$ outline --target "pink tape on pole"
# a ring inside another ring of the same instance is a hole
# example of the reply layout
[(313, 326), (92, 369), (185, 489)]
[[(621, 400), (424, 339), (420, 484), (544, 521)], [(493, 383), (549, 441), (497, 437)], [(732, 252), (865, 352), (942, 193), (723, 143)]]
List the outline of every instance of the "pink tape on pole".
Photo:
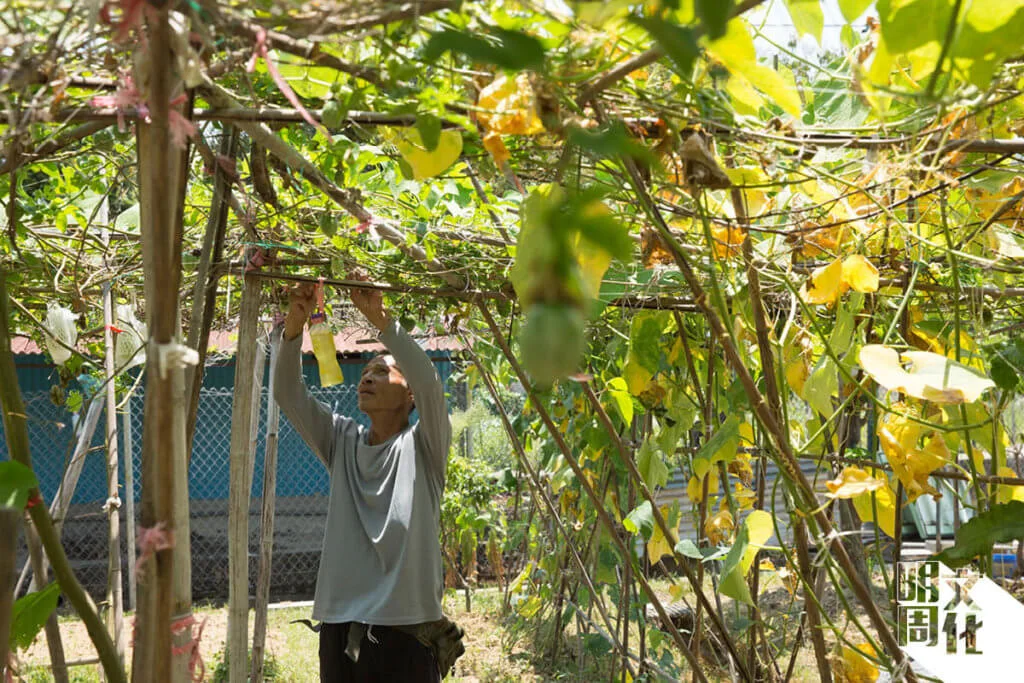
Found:
[(137, 575), (144, 573), (144, 564), (157, 552), (172, 548), (174, 544), (172, 532), (166, 530), (164, 522), (160, 522), (152, 528), (137, 527), (137, 542), (139, 550), (139, 556), (135, 566)]
[[(188, 615), (171, 623), (171, 631), (175, 636), (188, 628), (190, 635), (189, 642), (179, 647), (172, 647), (172, 652), (176, 657), (188, 653), (189, 657), (188, 666), (192, 681), (198, 682), (203, 680), (205, 676), (205, 667), (199, 652), (199, 646), (206, 621), (205, 617), (201, 622), (197, 621), (193, 615)], [(191, 628), (198, 626), (197, 630), (193, 633)]]

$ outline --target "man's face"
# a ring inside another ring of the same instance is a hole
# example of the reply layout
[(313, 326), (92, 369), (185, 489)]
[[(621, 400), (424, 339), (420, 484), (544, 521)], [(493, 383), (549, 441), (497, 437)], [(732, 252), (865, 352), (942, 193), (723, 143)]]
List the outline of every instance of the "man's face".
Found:
[(411, 392), (404, 377), (391, 356), (377, 356), (368, 363), (363, 372), (358, 387), (358, 408), (367, 414), (380, 411), (399, 411), (405, 414), (411, 412), (413, 401)]

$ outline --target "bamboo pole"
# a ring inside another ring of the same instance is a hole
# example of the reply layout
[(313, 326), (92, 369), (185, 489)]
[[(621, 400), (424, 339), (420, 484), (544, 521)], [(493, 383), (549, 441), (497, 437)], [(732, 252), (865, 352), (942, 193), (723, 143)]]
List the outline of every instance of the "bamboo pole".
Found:
[[(118, 439), (116, 405), (115, 368), (115, 346), (113, 330), (117, 323), (113, 305), (111, 287), (108, 281), (103, 289), (104, 339), (105, 351), (104, 366), (106, 383), (105, 392), (107, 472), (108, 496), (105, 507), (108, 518), (108, 576), (106, 597), (108, 605), (107, 621), (119, 658), (123, 663), (125, 652), (125, 641), (123, 627), (123, 589), (120, 535), (120, 516), (121, 500), (119, 488), (118, 459)], [(109, 232), (103, 229), (103, 241), (109, 245)]]
[(278, 327), (271, 333), (269, 373), (267, 393), (267, 424), (265, 441), (259, 552), (257, 575), (251, 678), (252, 683), (263, 683), (264, 669), (264, 653), (267, 624), (267, 614), (272, 574), (273, 537), (274, 532), (278, 446), (278, 432), (280, 420), (280, 409), (274, 397), (275, 370), (278, 359), (280, 337), (283, 327)]
[(243, 683), (247, 680), (249, 587), (248, 570), (248, 524), (252, 471), (251, 435), (253, 419), (253, 404), (257, 351), (258, 318), (260, 307), (260, 283), (254, 276), (245, 275), (239, 317), (239, 334), (236, 359), (230, 442), (229, 529), (229, 583), (227, 653), (230, 683)]
[[(188, 346), (197, 350), (199, 354), (197, 366), (188, 373), (189, 405), (186, 421), (186, 440), (190, 460), (201, 389), (203, 383), (208, 341), (214, 315), (218, 278), (213, 266), (222, 259), (228, 211), (232, 190), (231, 180), (220, 164), (214, 163), (214, 185), (193, 295), (190, 327), (187, 342)], [(219, 149), (220, 154), (233, 159), (237, 150), (239, 133), (232, 126), (224, 126)]]
[[(136, 530), (134, 474), (134, 451), (132, 423), (131, 394), (126, 397), (124, 405), (122, 427), (125, 474), (125, 512), (127, 546), (131, 554), (136, 546)], [(127, 565), (128, 575), (129, 596), (127, 605), (128, 609), (135, 609), (137, 602), (137, 580), (134, 561), (129, 561)]]
[(144, 572), (137, 577), (139, 593), (136, 611), (133, 680), (148, 683), (170, 683), (175, 677), (171, 624), (187, 567), (175, 567), (184, 559), (173, 551), (175, 543), (188, 550), (188, 527), (179, 530), (176, 525), (187, 518), (187, 491), (179, 484), (184, 469), (185, 449), (183, 425), (184, 405), (179, 401), (183, 366), (187, 365), (187, 354), (180, 344), (178, 291), (181, 277), (181, 234), (175, 225), (178, 212), (172, 202), (179, 197), (171, 183), (180, 178), (180, 155), (173, 151), (169, 133), (169, 103), (174, 93), (167, 5), (152, 8), (145, 14), (148, 27), (148, 59), (138, 60), (140, 82), (148, 82), (151, 122), (136, 125), (138, 150), (140, 223), (149, 336), (147, 354), (140, 524), (148, 533), (139, 539), (147, 545), (141, 549)]

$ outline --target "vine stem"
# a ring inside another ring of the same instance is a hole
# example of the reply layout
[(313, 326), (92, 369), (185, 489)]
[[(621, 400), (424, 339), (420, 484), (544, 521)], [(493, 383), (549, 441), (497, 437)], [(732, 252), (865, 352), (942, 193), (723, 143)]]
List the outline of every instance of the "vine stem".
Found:
[[(525, 389), (532, 405), (538, 413), (556, 444), (563, 454), (567, 463), (573, 471), (581, 487), (594, 506), (600, 521), (605, 527), (626, 562), (633, 562), (633, 554), (617, 532), (616, 527), (593, 487), (577, 462), (555, 423), (539, 400), (528, 377), (512, 353), (500, 329), (485, 304), (480, 303), (479, 308), (496, 342)], [(678, 629), (669, 618), (659, 598), (642, 573), (638, 573), (637, 578), (666, 628), (694, 671), (698, 681), (707, 682), (699, 663)]]
[(778, 464), (794, 484), (798, 507), (813, 511), (810, 515), (817, 525), (824, 544), (840, 564), (857, 598), (880, 637), (887, 655), (896, 663), (897, 669), (905, 670), (907, 679), (913, 683), (916, 678), (891, 629), (875, 603), (869, 590), (858, 577), (852, 561), (842, 544), (836, 542), (838, 536), (827, 516), (818, 504), (813, 490), (800, 468), (794, 453), (780, 426), (741, 358), (718, 314), (709, 303), (707, 295), (685, 253), (672, 235), (663, 217), (646, 190), (634, 162), (628, 158), (622, 158), (635, 194), (667, 245), (694, 297), (695, 302), (703, 311), (724, 352), (726, 360), (738, 377), (756, 416), (769, 436), (778, 456)]

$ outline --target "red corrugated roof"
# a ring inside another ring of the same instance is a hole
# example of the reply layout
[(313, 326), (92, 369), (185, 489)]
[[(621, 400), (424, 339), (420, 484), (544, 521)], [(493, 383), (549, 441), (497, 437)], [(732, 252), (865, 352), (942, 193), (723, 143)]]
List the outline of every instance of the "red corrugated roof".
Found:
[[(374, 328), (350, 327), (337, 332), (334, 337), (336, 350), (344, 355), (381, 352), (386, 350), (384, 346), (376, 341), (377, 333)], [(233, 353), (237, 345), (237, 330), (216, 330), (211, 332), (208, 346), (210, 353), (229, 354)], [(460, 341), (454, 336), (437, 336), (428, 338), (413, 334), (422, 345), (425, 339), (424, 348), (429, 351), (460, 351), (463, 347)], [(14, 336), (11, 343), (12, 352), (16, 355), (37, 354), (46, 353), (30, 337)], [(303, 353), (312, 353), (312, 344), (307, 330), (304, 330), (302, 347)]]
[[(344, 355), (381, 352), (386, 350), (383, 344), (377, 342), (377, 329), (366, 327), (347, 327), (334, 334), (335, 347), (338, 352)], [(237, 342), (237, 330), (219, 330), (210, 332), (209, 352), (230, 353), (235, 350)], [(429, 351), (458, 351), (464, 347), (457, 338), (452, 336), (426, 337), (414, 333), (414, 338)], [(303, 330), (302, 352), (313, 353), (312, 344), (307, 328)]]

